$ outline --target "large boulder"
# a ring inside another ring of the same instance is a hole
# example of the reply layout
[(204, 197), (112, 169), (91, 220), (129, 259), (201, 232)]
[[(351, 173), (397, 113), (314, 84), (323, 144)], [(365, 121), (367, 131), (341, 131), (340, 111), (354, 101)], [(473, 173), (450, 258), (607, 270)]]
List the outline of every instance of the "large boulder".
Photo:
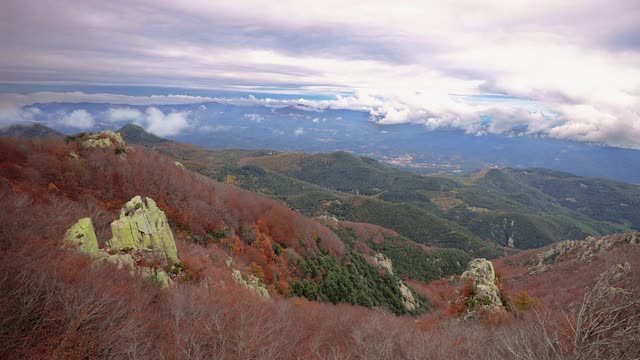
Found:
[(136, 196), (125, 204), (121, 211), (119, 219), (111, 223), (112, 237), (107, 243), (108, 249), (119, 251), (136, 251), (146, 254), (149, 260), (163, 266), (180, 262), (178, 256), (174, 238), (168, 223), (165, 213), (157, 207), (156, 203), (152, 199)]
[(65, 234), (63, 242), (65, 245), (77, 247), (77, 248), (90, 255), (94, 256), (98, 254), (98, 243), (94, 227), (91, 218), (87, 217), (86, 218), (82, 218), (76, 223), (69, 228)]
[(462, 274), (461, 279), (464, 280), (471, 280), (472, 292), (470, 304), (483, 306), (489, 308), (500, 308), (504, 305), (501, 300), (500, 295), (500, 291), (497, 284), (496, 274), (492, 262), (482, 258), (478, 258), (471, 261), (468, 265), (468, 269)]

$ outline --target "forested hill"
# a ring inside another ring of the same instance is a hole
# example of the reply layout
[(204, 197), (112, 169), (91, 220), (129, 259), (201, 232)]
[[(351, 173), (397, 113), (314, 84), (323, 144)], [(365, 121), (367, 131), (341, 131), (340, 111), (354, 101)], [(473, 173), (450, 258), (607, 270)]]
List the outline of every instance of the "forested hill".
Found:
[(150, 136), (140, 127), (126, 126), (121, 130), (128, 142), (145, 145), (180, 161), (188, 168), (210, 177), (281, 201), (308, 216), (332, 215), (339, 219), (376, 224), (393, 230), (415, 242), (438, 247), (455, 247), (475, 255), (496, 256), (504, 251), (495, 251), (488, 242), (506, 248), (524, 249), (541, 246), (564, 239), (582, 239), (590, 235), (606, 234), (640, 228), (640, 186), (609, 180), (581, 177), (544, 169), (494, 169), (479, 171), (465, 178), (420, 175), (390, 167), (370, 158), (354, 156), (345, 152), (312, 154), (288, 153), (266, 150), (214, 150), (168, 141), (159, 141), (149, 144), (137, 139)]

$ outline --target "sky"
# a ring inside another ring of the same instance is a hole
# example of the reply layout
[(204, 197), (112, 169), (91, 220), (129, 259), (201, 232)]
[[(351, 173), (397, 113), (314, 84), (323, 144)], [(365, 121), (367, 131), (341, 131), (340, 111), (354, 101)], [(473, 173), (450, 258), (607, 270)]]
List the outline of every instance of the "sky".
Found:
[[(156, 114), (151, 105), (193, 103), (223, 99), (231, 103), (280, 105), (300, 102), (315, 109), (351, 109), (369, 112), (371, 120), (381, 124), (418, 123), (429, 129), (454, 128), (473, 134), (521, 134), (573, 140), (640, 149), (640, 0), (597, 0), (563, 1), (552, 0), (362, 1), (197, 1), (3, 0), (0, 9), (0, 125), (32, 120), (39, 115), (25, 105), (59, 101), (150, 105), (141, 115), (160, 123), (174, 121), (186, 126), (188, 119), (178, 119), (172, 114)], [(69, 123), (89, 124), (84, 113), (66, 114)]]

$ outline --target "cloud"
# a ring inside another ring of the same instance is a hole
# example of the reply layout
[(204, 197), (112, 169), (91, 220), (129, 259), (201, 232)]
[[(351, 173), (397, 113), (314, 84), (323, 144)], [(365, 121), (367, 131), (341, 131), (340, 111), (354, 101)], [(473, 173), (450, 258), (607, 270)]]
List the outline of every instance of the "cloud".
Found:
[[(199, 104), (203, 102), (216, 102), (229, 105), (244, 106), (263, 106), (275, 109), (291, 106), (295, 106), (316, 111), (324, 111), (328, 109), (361, 111), (369, 114), (371, 120), (381, 125), (408, 123), (420, 124), (430, 130), (445, 129), (459, 129), (474, 135), (490, 134), (543, 136), (632, 148), (640, 148), (640, 122), (638, 118), (640, 107), (630, 103), (628, 108), (620, 108), (614, 105), (607, 107), (604, 103), (599, 106), (556, 100), (547, 103), (504, 96), (440, 95), (436, 93), (426, 92), (418, 93), (407, 91), (400, 94), (393, 92), (370, 93), (359, 91), (350, 96), (337, 96), (333, 100), (285, 99), (257, 98), (251, 94), (245, 97), (227, 98), (178, 95), (160, 96), (130, 96), (115, 94), (89, 94), (77, 92), (67, 93), (43, 92), (31, 94), (0, 94), (0, 124), (34, 121), (40, 114), (34, 113), (33, 104), (50, 102), (93, 103), (115, 103), (135, 105), (158, 103), (158, 105)], [(188, 128), (190, 112), (183, 112), (150, 118), (156, 111), (143, 111), (128, 107), (112, 107), (101, 116), (109, 122), (135, 122), (143, 126), (158, 129), (165, 136), (174, 135)], [(255, 113), (248, 113), (242, 116), (250, 121), (261, 122), (265, 117)], [(177, 125), (164, 128), (160, 125), (161, 121), (171, 121)], [(335, 120), (343, 120), (341, 115)]]
[(258, 123), (262, 122), (264, 119), (264, 117), (258, 114), (252, 113), (248, 114), (244, 114), (244, 118), (249, 120)]
[[(160, 136), (170, 136), (179, 134), (190, 126), (189, 119), (191, 111), (173, 111), (166, 113), (163, 112), (156, 107), (149, 107), (142, 111), (132, 108), (109, 108), (103, 115), (106, 120), (113, 123), (132, 122), (142, 126), (148, 131)], [(202, 127), (201, 130), (206, 131), (211, 131), (214, 129)]]
[(304, 128), (296, 128), (294, 131), (294, 135), (297, 136), (299, 136), (304, 135), (305, 131)]
[(59, 123), (62, 125), (75, 128), (82, 129), (89, 129), (95, 125), (95, 121), (93, 117), (90, 113), (83, 109), (75, 110), (69, 114), (66, 114), (60, 118)]
[[(254, 98), (230, 99), (226, 103), (258, 103), (268, 106), (292, 106), (297, 110), (347, 109), (367, 112), (378, 124), (419, 123), (430, 129), (452, 127), (472, 133), (529, 134), (639, 148), (638, 114), (640, 110), (640, 50), (638, 32), (640, 6), (637, 1), (618, 0), (559, 1), (555, 0), (483, 1), (481, 5), (476, 0), (375, 2), (363, 9), (359, 4), (328, 0), (323, 3), (287, 0), (270, 3), (256, 0), (236, 2), (194, 0), (185, 3), (163, 0), (118, 6), (98, 0), (67, 0), (64, 6), (35, 0), (9, 1), (3, 10), (0, 32), (12, 35), (1, 37), (0, 82), (26, 84), (49, 83), (189, 87), (248, 93), (300, 94), (302, 101), (260, 100)], [(60, 99), (128, 105), (193, 104), (216, 100), (206, 97), (173, 95), (153, 97), (72, 93), (61, 95), (39, 93), (36, 97), (46, 103)], [(0, 123), (30, 120), (17, 106), (2, 108), (0, 99)], [(535, 109), (520, 101), (492, 99), (480, 103), (458, 96), (502, 95), (510, 99), (525, 99), (536, 104)], [(33, 95), (15, 95), (11, 104), (24, 104)], [(318, 100), (317, 94), (335, 96), (333, 100)]]
[(164, 113), (156, 107), (148, 107), (145, 112), (145, 126), (146, 130), (159, 136), (170, 136), (178, 134), (189, 127), (188, 117), (190, 113), (189, 111), (181, 111), (171, 112), (167, 114)]
[(139, 110), (131, 108), (110, 108), (105, 115), (105, 120), (112, 122), (130, 122), (139, 120), (142, 116), (142, 112)]

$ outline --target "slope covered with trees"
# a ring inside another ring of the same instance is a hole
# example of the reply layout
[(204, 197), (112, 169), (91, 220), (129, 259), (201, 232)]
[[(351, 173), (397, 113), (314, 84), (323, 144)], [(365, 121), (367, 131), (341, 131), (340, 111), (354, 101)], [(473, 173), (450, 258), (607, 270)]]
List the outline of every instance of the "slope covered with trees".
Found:
[[(586, 328), (601, 331), (616, 342), (587, 337), (585, 331), (571, 331), (600, 313), (608, 319), (638, 319), (638, 235), (622, 236), (617, 244), (593, 239), (588, 247), (576, 246), (555, 256), (539, 256), (544, 250), (532, 250), (495, 261), (507, 310), (482, 314), (477, 319), (460, 322), (457, 312), (464, 306), (465, 284), (454, 274), (465, 268), (470, 255), (460, 250), (430, 248), (416, 243), (391, 230), (370, 224), (343, 222), (328, 216), (312, 220), (278, 202), (188, 171), (163, 154), (131, 146), (124, 153), (113, 148), (89, 149), (55, 138), (33, 140), (0, 138), (0, 258), (0, 358), (141, 358), (271, 358), (438, 359), (467, 358), (484, 359), (543, 358), (552, 355), (559, 359), (593, 358), (593, 353), (603, 358), (632, 359), (638, 357), (637, 321), (610, 323), (604, 329), (594, 322)], [(82, 217), (92, 217), (100, 243), (108, 239), (110, 222), (117, 218), (122, 203), (139, 194), (152, 197), (165, 212), (173, 229), (185, 275), (174, 285), (164, 290), (114, 264), (93, 262), (86, 255), (60, 247), (60, 240), (68, 227)], [(273, 296), (266, 302), (233, 282), (227, 261), (230, 256), (233, 267), (263, 279)], [(419, 311), (408, 311), (397, 290), (402, 278), (406, 278)], [(556, 261), (543, 271), (530, 271), (542, 258)], [(387, 261), (376, 254), (383, 254), (393, 262), (393, 273), (378, 263)], [(600, 276), (608, 268), (623, 270)], [(442, 276), (427, 285), (414, 279), (430, 280)]]
[(283, 153), (265, 150), (211, 150), (173, 142), (165, 142), (152, 148), (182, 162), (189, 168), (219, 181), (229, 183), (283, 201), (293, 208), (308, 216), (332, 215), (342, 220), (372, 223), (391, 229), (416, 242), (432, 246), (457, 248), (476, 256), (494, 257), (503, 254), (489, 243), (506, 248), (524, 249), (543, 246), (564, 239), (582, 239), (588, 236), (638, 229), (638, 200), (640, 196), (640, 186), (599, 179), (584, 178), (548, 170), (532, 169), (528, 170), (494, 169), (478, 172), (466, 178), (419, 175), (389, 167), (369, 158), (354, 156), (344, 152), (323, 154)]
[[(72, 139), (84, 139), (76, 136), (65, 143), (61, 138), (29, 140), (0, 139), (2, 152), (0, 177), (3, 195), (10, 199), (20, 195), (32, 204), (73, 204), (77, 207), (87, 206), (87, 213), (63, 224), (68, 227), (80, 217), (88, 216), (93, 218), (100, 243), (107, 241), (109, 226), (122, 204), (134, 196), (140, 194), (153, 198), (166, 213), (179, 238), (204, 248), (214, 248), (233, 257), (245, 273), (254, 275), (268, 286), (271, 292), (287, 297), (293, 295), (291, 283), (307, 277), (300, 269), (305, 260), (322, 259), (332, 264), (354, 263), (359, 265), (343, 267), (341, 271), (360, 285), (337, 292), (327, 286), (324, 277), (316, 276), (311, 280), (325, 290), (322, 297), (313, 296), (311, 300), (321, 300), (335, 303), (346, 302), (370, 307), (377, 306), (402, 315), (410, 310), (398, 306), (401, 296), (397, 289), (402, 280), (393, 274), (380, 274), (375, 264), (365, 259), (363, 254), (347, 247), (335, 232), (313, 219), (309, 219), (274, 200), (259, 196), (231, 185), (223, 184), (190, 172), (163, 155), (138, 148), (123, 149), (114, 147), (100, 148), (87, 148)], [(427, 305), (422, 299), (415, 312), (425, 311)], [(382, 284), (389, 284), (388, 291), (381, 293)], [(335, 274), (329, 269), (326, 274), (329, 279)]]

